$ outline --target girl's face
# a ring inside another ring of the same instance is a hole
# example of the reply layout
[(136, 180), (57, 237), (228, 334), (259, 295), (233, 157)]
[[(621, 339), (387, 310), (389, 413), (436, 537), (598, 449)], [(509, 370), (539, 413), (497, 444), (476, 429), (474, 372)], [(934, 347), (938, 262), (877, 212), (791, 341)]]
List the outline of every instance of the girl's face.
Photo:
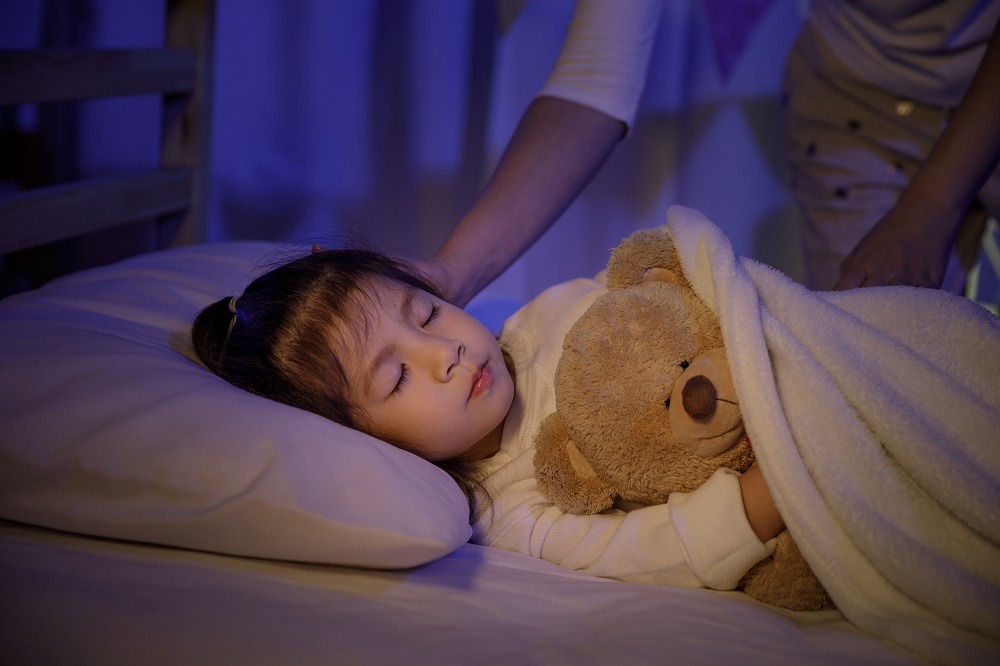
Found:
[(405, 443), (415, 452), (431, 461), (449, 460), (460, 457), (471, 460), (483, 459), (497, 453), (504, 419), (513, 401), (514, 387), (497, 341), (486, 327), (466, 312), (419, 289), (393, 282), (379, 282), (368, 315), (370, 325), (362, 331), (355, 351), (345, 365), (351, 385), (351, 402), (365, 412), (373, 427), (373, 434), (383, 439)]

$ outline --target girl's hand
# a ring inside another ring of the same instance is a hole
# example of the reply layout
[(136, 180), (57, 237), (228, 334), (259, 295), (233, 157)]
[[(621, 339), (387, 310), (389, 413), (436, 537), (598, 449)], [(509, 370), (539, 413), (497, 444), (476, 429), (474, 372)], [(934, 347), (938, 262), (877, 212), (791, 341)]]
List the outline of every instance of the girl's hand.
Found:
[(777, 509), (760, 469), (756, 463), (750, 469), (740, 475), (739, 481), (745, 512), (751, 527), (761, 541), (765, 542), (777, 536), (785, 527), (784, 521)]

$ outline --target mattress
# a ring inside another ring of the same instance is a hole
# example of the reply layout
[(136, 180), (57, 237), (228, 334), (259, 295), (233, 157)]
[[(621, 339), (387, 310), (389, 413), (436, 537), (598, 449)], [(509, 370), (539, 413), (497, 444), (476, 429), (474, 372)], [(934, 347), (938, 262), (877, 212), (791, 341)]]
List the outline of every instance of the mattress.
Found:
[(416, 663), (716, 663), (913, 664), (915, 657), (854, 629), (838, 612), (792, 613), (761, 605), (738, 593), (624, 583), (586, 576), (516, 553), (469, 544), (426, 565), (394, 571), (296, 563), (231, 556), (74, 535), (5, 521), (0, 527), (0, 591), (5, 617), (0, 626), (0, 648), (7, 663), (144, 664), (213, 663), (267, 664)]

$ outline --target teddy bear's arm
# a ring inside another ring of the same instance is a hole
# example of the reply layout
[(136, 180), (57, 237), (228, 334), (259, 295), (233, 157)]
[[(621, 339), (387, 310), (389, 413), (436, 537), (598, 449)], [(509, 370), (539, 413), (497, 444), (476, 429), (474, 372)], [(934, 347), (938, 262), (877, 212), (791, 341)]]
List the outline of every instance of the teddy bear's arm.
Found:
[(534, 459), (536, 474), (542, 493), (566, 512), (578, 514), (594, 514), (611, 507), (616, 498), (616, 491), (587, 461), (572, 440), (559, 414), (555, 413), (548, 416), (543, 422), (536, 440), (536, 451)]

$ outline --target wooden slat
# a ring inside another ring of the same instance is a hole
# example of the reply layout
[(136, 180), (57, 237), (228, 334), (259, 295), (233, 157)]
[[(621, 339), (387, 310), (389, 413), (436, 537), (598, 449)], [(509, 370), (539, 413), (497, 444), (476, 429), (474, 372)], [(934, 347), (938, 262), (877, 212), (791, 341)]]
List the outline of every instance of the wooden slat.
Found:
[(75, 236), (145, 218), (151, 218), (183, 210), (189, 205), (193, 179), (191, 169), (163, 169), (139, 174), (87, 179), (71, 183), (0, 195), (0, 253), (5, 253)]
[(166, 247), (204, 241), (207, 235), (211, 132), (211, 108), (214, 64), (215, 0), (167, 0), (165, 43), (166, 48), (184, 49), (196, 54), (198, 59), (197, 84), (192, 95), (164, 95), (162, 115), (163, 125), (161, 166), (166, 168), (177, 167), (190, 168), (195, 173), (190, 205), (183, 218), (179, 220), (162, 219), (160, 245)]
[(39, 51), (0, 51), (0, 105), (28, 103), (38, 103), (111, 96), (167, 92), (176, 93), (193, 91), (196, 85), (197, 55), (192, 51), (180, 49), (143, 49), (139, 50)]

